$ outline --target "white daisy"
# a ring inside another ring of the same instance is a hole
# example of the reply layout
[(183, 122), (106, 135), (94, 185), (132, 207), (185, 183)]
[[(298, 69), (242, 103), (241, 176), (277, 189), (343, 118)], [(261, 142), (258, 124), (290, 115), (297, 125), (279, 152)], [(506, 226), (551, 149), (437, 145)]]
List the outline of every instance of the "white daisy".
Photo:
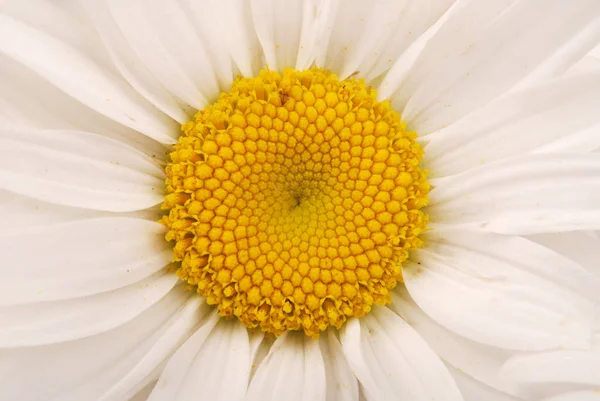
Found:
[(411, 400), (476, 401), (588, 401), (600, 399), (600, 236), (600, 61), (587, 53), (600, 42), (600, 1), (588, 0), (276, 1), (13, 0), (0, 3), (0, 400), (116, 401), (120, 400), (305, 401)]

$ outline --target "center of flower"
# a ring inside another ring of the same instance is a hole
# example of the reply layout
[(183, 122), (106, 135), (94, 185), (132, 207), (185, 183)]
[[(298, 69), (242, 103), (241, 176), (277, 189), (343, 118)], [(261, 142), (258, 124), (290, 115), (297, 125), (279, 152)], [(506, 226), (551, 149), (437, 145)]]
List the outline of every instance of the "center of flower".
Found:
[(375, 91), (359, 79), (340, 80), (330, 72), (317, 69), (298, 71), (289, 69), (281, 73), (264, 70), (255, 78), (237, 78), (229, 92), (223, 93), (215, 103), (196, 114), (193, 121), (186, 123), (166, 168), (166, 197), (163, 206), (169, 212), (161, 221), (168, 227), (167, 240), (175, 242), (173, 264), (179, 277), (191, 285), (226, 317), (236, 317), (249, 328), (257, 327), (277, 335), (289, 330), (302, 330), (311, 337), (331, 326), (340, 328), (348, 318), (365, 316), (374, 304), (387, 304), (392, 289), (402, 280), (402, 263), (407, 259), (409, 250), (419, 247), (427, 219), (421, 209), (426, 205), (429, 186), (424, 172), (419, 166), (423, 151), (388, 102), (377, 102)]

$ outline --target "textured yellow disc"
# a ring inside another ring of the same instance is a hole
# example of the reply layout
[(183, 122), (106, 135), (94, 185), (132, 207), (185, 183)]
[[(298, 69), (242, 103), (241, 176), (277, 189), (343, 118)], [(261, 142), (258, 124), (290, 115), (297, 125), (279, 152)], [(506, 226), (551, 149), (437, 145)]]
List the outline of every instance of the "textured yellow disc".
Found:
[(179, 277), (191, 285), (226, 317), (237, 316), (248, 328), (256, 327), (278, 335), (288, 330), (302, 330), (312, 337), (329, 326), (341, 327), (349, 317), (360, 317), (369, 312), (373, 304), (383, 304), (389, 301), (390, 292), (402, 278), (401, 267), (410, 250), (420, 246), (427, 219), (421, 209), (426, 205), (429, 186), (424, 172), (419, 166), (423, 151), (388, 102), (377, 102), (375, 91), (359, 79), (340, 80), (328, 71), (312, 69), (305, 71), (286, 70), (282, 74), (264, 69), (256, 78), (237, 78), (230, 92), (222, 93), (218, 101), (196, 114), (193, 121), (186, 124), (167, 165), (166, 198), (163, 207), (169, 213), (161, 220), (168, 228), (167, 240), (175, 241), (173, 263)]

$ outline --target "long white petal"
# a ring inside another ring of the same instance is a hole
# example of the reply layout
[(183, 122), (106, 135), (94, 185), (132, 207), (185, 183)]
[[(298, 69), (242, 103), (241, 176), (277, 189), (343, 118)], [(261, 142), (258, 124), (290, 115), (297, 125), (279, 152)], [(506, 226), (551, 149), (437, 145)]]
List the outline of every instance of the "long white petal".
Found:
[(3, 78), (0, 82), (0, 124), (3, 129), (10, 126), (37, 128), (39, 129), (74, 130), (92, 132), (116, 139), (136, 148), (149, 155), (156, 155), (160, 160), (164, 159), (165, 147), (149, 137), (120, 124), (93, 110), (74, 98), (63, 92), (34, 72), (12, 59), (0, 53), (0, 74)]
[(92, 211), (84, 209), (62, 206), (23, 196), (4, 190), (0, 190), (0, 219), (3, 223), (0, 227), (0, 237), (23, 236), (55, 225), (72, 221), (95, 217), (101, 217), (105, 212)]
[(456, 383), (464, 397), (465, 401), (526, 401), (526, 398), (516, 397), (499, 391), (487, 386), (481, 382), (470, 377), (464, 373), (459, 369), (455, 369), (449, 366), (449, 370)]
[(598, 275), (600, 272), (600, 237), (593, 232), (579, 231), (572, 232), (552, 233), (536, 235), (529, 237), (534, 241), (539, 243), (569, 258), (578, 263), (589, 271)]
[(13, 39), (0, 42), (0, 51), (31, 69), (68, 94), (100, 113), (126, 126), (141, 132), (163, 143), (172, 143), (174, 135), (178, 132), (177, 124), (148, 103), (116, 75), (104, 69), (80, 51), (38, 30), (16, 20), (6, 15), (0, 14), (0, 36)]
[(422, 311), (413, 301), (405, 288), (399, 288), (394, 291), (390, 308), (404, 318), (408, 324), (416, 330), (419, 335), (423, 338), (436, 354), (448, 364), (470, 376), (475, 380), (497, 390), (514, 395), (518, 394), (518, 389), (514, 383), (500, 376), (499, 371), (504, 363), (513, 353), (509, 351), (474, 342), (454, 333), (440, 325)]
[(131, 211), (145, 209), (160, 203), (163, 199), (164, 173), (154, 160), (129, 146), (104, 136), (78, 131), (61, 131), (6, 128), (0, 131), (0, 188), (61, 205), (108, 211)]
[[(589, 26), (596, 24), (600, 13), (600, 3), (593, 0), (578, 0), (576, 5), (559, 0), (545, 1), (491, 0), (486, 2), (474, 1), (460, 2), (446, 22), (429, 41), (408, 75), (396, 86), (381, 85), (390, 95), (395, 92), (393, 102), (400, 110), (411, 128), (422, 134), (429, 133), (451, 123), (509, 90), (554, 55)], [(598, 30), (593, 30), (590, 35), (599, 35)]]
[(600, 401), (600, 392), (596, 390), (587, 390), (585, 391), (580, 391), (564, 393), (556, 396), (545, 398), (540, 401)]
[[(196, 25), (205, 37), (204, 41), (212, 52), (212, 57), (220, 57), (216, 62), (220, 63), (226, 60), (232, 60), (239, 71), (245, 76), (255, 76), (260, 69), (264, 68), (262, 49), (257, 37), (252, 18), (251, 3), (245, 0), (232, 0), (228, 1), (212, 0), (199, 2), (190, 2), (189, 6)], [(220, 67), (216, 74), (222, 74)]]
[(356, 72), (369, 80), (377, 77), (389, 69), (401, 54), (427, 29), (431, 26), (450, 5), (451, 1), (402, 1), (388, 0), (374, 2), (367, 8), (362, 0), (342, 1), (337, 9), (334, 21), (329, 22), (330, 38), (328, 45), (325, 66), (334, 71), (344, 78)]
[[(596, 73), (564, 78), (508, 95), (492, 102), (457, 122), (432, 134), (429, 142), (425, 148), (426, 166), (433, 176), (444, 176), (456, 174), (498, 160), (530, 152), (566, 149), (575, 152), (590, 152), (600, 145), (600, 117), (596, 105), (600, 103), (600, 73)], [(553, 145), (559, 140), (559, 145)]]
[(223, 400), (240, 401), (246, 392), (251, 364), (249, 343), (247, 329), (237, 321), (227, 321), (220, 319), (217, 313), (213, 312), (206, 322), (175, 354), (169, 361), (148, 401), (202, 401)]
[[(420, 307), (439, 324), (471, 340), (500, 348), (529, 351), (551, 349), (559, 347), (586, 349), (590, 345), (593, 316), (593, 303), (585, 299), (574, 289), (568, 288), (590, 276), (583, 270), (579, 271), (557, 255), (555, 262), (544, 252), (537, 249), (535, 244), (517, 241), (504, 241), (499, 237), (471, 235), (454, 232), (439, 241), (433, 239), (426, 249), (420, 249), (414, 253), (414, 261), (405, 267), (404, 272), (406, 286), (411, 296)], [(572, 272), (580, 278), (562, 285), (559, 274), (562, 270), (567, 275)], [(545, 262), (549, 265), (548, 271), (544, 272)], [(519, 259), (522, 251), (525, 258)]]
[(596, 347), (588, 351), (581, 351), (561, 350), (513, 356), (503, 366), (501, 372), (503, 377), (515, 383), (531, 385), (545, 385), (553, 383), (564, 383), (585, 385), (600, 386), (600, 342), (600, 336), (597, 336)]
[(328, 401), (358, 401), (359, 393), (359, 389), (357, 380), (345, 357), (340, 343), (334, 330), (329, 330), (320, 337), (320, 346), (323, 358), (325, 369), (327, 390), (327, 394), (325, 398)]
[(430, 193), (431, 206), (428, 210), (433, 221), (466, 224), (479, 230), (510, 234), (527, 234), (579, 230), (596, 230), (600, 228), (600, 154), (558, 154), (533, 154), (505, 159), (456, 175), (430, 180), (434, 188)]
[(0, 242), (0, 252), (2, 259), (0, 266), (0, 305), (9, 305), (57, 300), (80, 297), (117, 289), (137, 282), (164, 268), (169, 261), (172, 252), (169, 245), (164, 239), (164, 228), (158, 223), (138, 219), (120, 218), (96, 218), (50, 226), (30, 232), (3, 238)]
[(81, 10), (77, 1), (67, 1), (57, 2), (50, 0), (32, 0), (25, 2), (17, 0), (4, 0), (0, 6), (1, 12), (29, 25), (79, 50), (107, 69), (113, 69), (110, 60), (93, 28), (85, 17), (81, 15)]
[[(149, 377), (144, 374), (128, 376), (132, 372), (141, 373), (140, 362), (154, 363), (151, 359), (168, 351), (162, 347), (170, 344), (183, 342), (189, 333), (185, 330), (173, 330), (181, 319), (187, 321), (186, 326), (191, 327), (199, 321), (198, 313), (191, 313), (185, 304), (191, 293), (180, 288), (176, 288), (156, 304), (149, 308), (135, 319), (113, 330), (91, 337), (71, 342), (39, 347), (32, 347), (0, 350), (0, 400), (5, 401), (19, 400), (26, 401), (36, 401), (40, 400), (61, 401), (102, 400), (104, 395), (110, 395), (111, 389), (131, 390), (140, 389), (156, 378), (157, 373), (154, 369)], [(31, 377), (36, 377), (35, 386), (31, 381)], [(125, 377), (129, 382), (122, 382)]]
[(301, 333), (286, 332), (276, 340), (267, 356), (262, 362), (251, 381), (245, 401), (278, 401), (283, 399), (291, 401), (326, 401), (325, 369), (322, 355), (319, 346), (319, 342), (308, 337)]
[[(316, 2), (310, 1), (293, 0), (282, 2), (275, 0), (252, 0), (251, 9), (254, 26), (259, 41), (262, 47), (266, 63), (269, 68), (280, 71), (286, 68), (292, 68), (296, 66), (299, 52), (303, 20), (309, 18), (314, 18), (314, 7)], [(308, 11), (304, 8), (308, 5)]]
[(175, 2), (154, 1), (150, 4), (140, 0), (115, 1), (111, 0), (108, 5), (114, 20), (137, 56), (159, 81), (174, 95), (186, 103), (198, 109), (202, 108), (215, 100), (220, 91), (216, 73), (211, 59), (206, 47), (202, 42), (181, 3)]
[(190, 118), (167, 90), (162, 86), (134, 53), (111, 16), (106, 3), (91, 0), (81, 2), (86, 10), (115, 66), (127, 81), (149, 102), (181, 124), (187, 122)]
[(138, 283), (109, 292), (94, 295), (86, 297), (51, 302), (22, 305), (13, 305), (0, 307), (0, 347), (8, 348), (48, 344), (75, 340), (107, 331), (124, 323), (138, 316), (145, 310), (164, 297), (175, 285), (179, 280), (176, 275), (160, 272)]
[(358, 320), (352, 319), (341, 329), (341, 343), (347, 359), (360, 382), (368, 401), (403, 399), (418, 401), (428, 401), (432, 399), (442, 399), (446, 401), (462, 400), (463, 399), (446, 368), (436, 355), (412, 328), (397, 315), (385, 307), (374, 307), (370, 314)]
[[(162, 334), (140, 360), (124, 375), (105, 392), (99, 401), (117, 401), (126, 399), (142, 389), (146, 394), (144, 401), (148, 400), (151, 390), (156, 387), (154, 382), (159, 371), (164, 372), (163, 367), (165, 363), (180, 347), (198, 325), (202, 317), (210, 313), (210, 309), (199, 296), (191, 296), (180, 310), (175, 314)], [(152, 383), (150, 389), (143, 388), (148, 382)], [(137, 396), (141, 396), (138, 392)]]

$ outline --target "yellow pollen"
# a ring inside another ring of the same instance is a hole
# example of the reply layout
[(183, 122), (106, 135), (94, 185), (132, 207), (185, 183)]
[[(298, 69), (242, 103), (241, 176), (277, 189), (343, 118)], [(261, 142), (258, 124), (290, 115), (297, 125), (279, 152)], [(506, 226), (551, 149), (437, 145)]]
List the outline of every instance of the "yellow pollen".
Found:
[(196, 114), (193, 121), (186, 123), (166, 168), (166, 195), (163, 207), (168, 213), (161, 221), (168, 227), (167, 240), (175, 242), (173, 264), (179, 277), (192, 286), (226, 317), (236, 317), (246, 326), (279, 335), (288, 330), (301, 330), (314, 337), (331, 325), (339, 329), (349, 317), (363, 317), (374, 305), (390, 302), (390, 292), (402, 279), (402, 265), (411, 250), (421, 246), (427, 218), (421, 209), (426, 205), (429, 188), (425, 172), (419, 166), (423, 151), (388, 101), (377, 102), (375, 90), (354, 78), (342, 80), (332, 73), (318, 69), (299, 71), (287, 69), (282, 74), (264, 69), (256, 78), (237, 77), (230, 92), (221, 94), (215, 103)]

